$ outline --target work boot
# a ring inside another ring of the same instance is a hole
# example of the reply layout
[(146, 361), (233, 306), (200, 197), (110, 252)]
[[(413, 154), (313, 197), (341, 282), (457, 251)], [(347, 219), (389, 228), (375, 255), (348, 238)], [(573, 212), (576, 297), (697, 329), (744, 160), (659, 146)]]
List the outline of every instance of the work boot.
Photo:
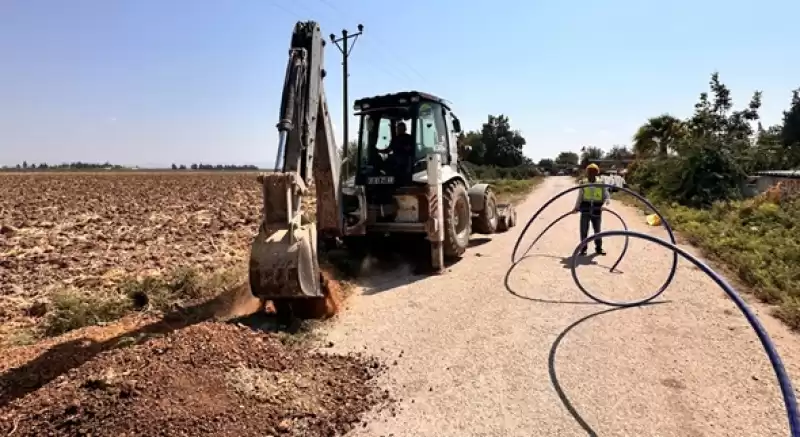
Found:
[(595, 250), (595, 254), (603, 256), (604, 255), (606, 255), (606, 252), (601, 248), (596, 248)]
[(587, 251), (586, 247), (585, 247), (581, 249), (578, 255), (581, 256), (585, 256), (587, 255)]

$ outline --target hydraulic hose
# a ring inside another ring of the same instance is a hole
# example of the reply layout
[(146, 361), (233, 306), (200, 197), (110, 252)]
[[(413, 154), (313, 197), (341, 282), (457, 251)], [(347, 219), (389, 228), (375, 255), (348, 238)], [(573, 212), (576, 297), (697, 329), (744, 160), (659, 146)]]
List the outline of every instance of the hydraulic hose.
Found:
[[(628, 230), (627, 225), (621, 216), (605, 208), (620, 220), (626, 230), (610, 230), (591, 235), (579, 243), (573, 250), (570, 266), (571, 275), (575, 283), (582, 292), (594, 301), (616, 307), (627, 307), (640, 306), (649, 302), (663, 293), (673, 280), (677, 269), (678, 255), (690, 262), (713, 280), (737, 306), (755, 332), (766, 353), (778, 381), (787, 415), (791, 437), (800, 437), (800, 416), (792, 383), (774, 344), (763, 326), (755, 314), (747, 305), (742, 297), (717, 273), (704, 263), (683, 249), (677, 246), (671, 226), (658, 209), (642, 196), (626, 188), (603, 183), (588, 183), (566, 189), (552, 198), (536, 211), (523, 229), (514, 247), (512, 254), (512, 267), (521, 261), (539, 239), (558, 222), (569, 216), (572, 212), (562, 215), (545, 228), (534, 240), (523, 255), (518, 259), (516, 255), (520, 242), (535, 219), (549, 206), (558, 199), (570, 192), (588, 187), (597, 186), (619, 189), (636, 198), (648, 206), (660, 219), (670, 238), (669, 242), (648, 234)], [(610, 270), (612, 271), (621, 261), (628, 247), (629, 238), (632, 237), (645, 240), (672, 251), (673, 261), (669, 276), (656, 293), (648, 298), (634, 302), (610, 302), (595, 296), (582, 285), (577, 275), (577, 259), (582, 249), (597, 239), (622, 236), (626, 238), (622, 254)]]

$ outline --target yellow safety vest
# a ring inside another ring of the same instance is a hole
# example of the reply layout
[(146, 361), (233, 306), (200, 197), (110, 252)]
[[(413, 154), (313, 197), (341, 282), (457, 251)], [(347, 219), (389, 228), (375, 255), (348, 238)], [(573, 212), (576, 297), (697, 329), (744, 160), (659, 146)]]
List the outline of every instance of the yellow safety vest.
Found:
[(582, 189), (583, 193), (582, 197), (582, 201), (587, 202), (603, 202), (603, 187), (589, 187), (585, 187)]

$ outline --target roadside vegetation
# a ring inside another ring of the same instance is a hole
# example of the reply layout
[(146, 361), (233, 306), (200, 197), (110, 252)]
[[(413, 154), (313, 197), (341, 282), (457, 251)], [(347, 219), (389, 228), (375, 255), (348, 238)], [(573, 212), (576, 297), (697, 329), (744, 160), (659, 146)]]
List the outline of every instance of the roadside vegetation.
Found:
[[(794, 329), (800, 329), (800, 230), (796, 225), (800, 219), (800, 190), (792, 182), (753, 197), (747, 196), (749, 176), (758, 171), (800, 169), (800, 90), (792, 91), (789, 107), (778, 124), (766, 127), (760, 123), (761, 92), (756, 91), (743, 109), (734, 109), (731, 91), (721, 82), (718, 74), (713, 73), (709, 83), (709, 91), (701, 93), (690, 118), (682, 119), (666, 114), (651, 118), (635, 132), (631, 151), (636, 159), (628, 168), (627, 182), (631, 188), (643, 194), (656, 204), (675, 228), (690, 242), (704, 251), (710, 259), (720, 261), (736, 274), (741, 281), (752, 288), (754, 295), (764, 302), (777, 305), (776, 315)], [(581, 158), (585, 162), (608, 157), (601, 152), (588, 147)]]
[(131, 279), (120, 284), (117, 290), (111, 292), (99, 293), (72, 287), (59, 290), (50, 295), (50, 307), (35, 332), (40, 337), (52, 337), (83, 327), (103, 324), (115, 321), (135, 311), (157, 314), (164, 314), (177, 309), (190, 302), (195, 303), (212, 297), (239, 284), (244, 276), (244, 271), (225, 270), (210, 274), (202, 274), (191, 268), (182, 268), (163, 276), (149, 276), (142, 279)]
[(525, 200), (530, 193), (544, 178), (537, 175), (537, 177), (524, 179), (493, 179), (484, 181), (491, 184), (498, 198), (498, 202), (516, 204)]
[(542, 179), (542, 171), (523, 152), (526, 141), (521, 132), (512, 128), (509, 117), (502, 115), (489, 115), (480, 130), (463, 132), (459, 135), (459, 148), (464, 164), (470, 174), (475, 180), (492, 184), (499, 202), (510, 203), (517, 203), (525, 199)]

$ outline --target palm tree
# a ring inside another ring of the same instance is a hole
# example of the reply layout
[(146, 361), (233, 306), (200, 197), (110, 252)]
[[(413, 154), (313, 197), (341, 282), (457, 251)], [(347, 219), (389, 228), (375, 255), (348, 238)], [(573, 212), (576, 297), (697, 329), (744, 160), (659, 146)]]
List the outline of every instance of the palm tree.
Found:
[(652, 156), (655, 151), (660, 156), (666, 156), (670, 150), (675, 151), (676, 142), (685, 134), (685, 127), (683, 122), (675, 117), (668, 114), (662, 114), (662, 115), (648, 119), (646, 123), (639, 128), (633, 138), (633, 147), (635, 154), (639, 157)]

